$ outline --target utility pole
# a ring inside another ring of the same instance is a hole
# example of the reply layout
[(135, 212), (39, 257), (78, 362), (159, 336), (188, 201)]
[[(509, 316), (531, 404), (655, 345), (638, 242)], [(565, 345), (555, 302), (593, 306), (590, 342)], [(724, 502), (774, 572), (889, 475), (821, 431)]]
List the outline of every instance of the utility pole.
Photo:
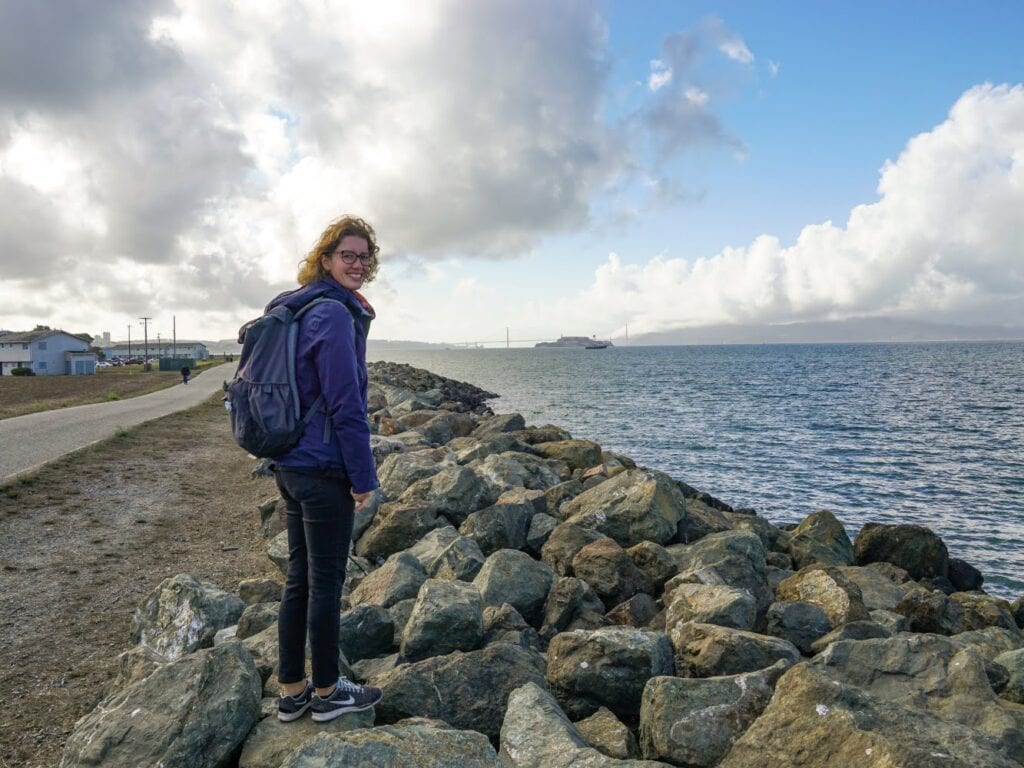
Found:
[(506, 349), (510, 348), (510, 344), (509, 327), (506, 327)]
[(176, 316), (172, 316), (172, 348), (173, 358), (177, 360), (176, 345)]
[(158, 331), (157, 336), (158, 347), (157, 354), (158, 358), (162, 358), (163, 354), (161, 340), (161, 336)]
[(149, 317), (141, 317), (140, 319), (144, 326), (144, 358), (143, 370), (149, 370), (148, 341), (148, 322), (153, 318)]
[(128, 358), (130, 362), (131, 356), (131, 323), (128, 326)]

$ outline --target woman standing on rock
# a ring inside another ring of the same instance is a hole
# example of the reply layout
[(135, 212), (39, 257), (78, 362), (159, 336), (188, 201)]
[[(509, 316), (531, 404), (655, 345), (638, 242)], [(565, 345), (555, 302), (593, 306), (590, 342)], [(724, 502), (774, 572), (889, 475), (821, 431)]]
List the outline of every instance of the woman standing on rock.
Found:
[[(303, 296), (332, 299), (312, 305), (301, 317), (296, 348), (296, 384), (303, 414), (323, 398), (294, 448), (275, 458), (273, 466), (279, 490), (286, 503), (289, 556), (287, 579), (279, 613), (279, 681), (283, 692), (278, 703), (278, 718), (285, 722), (296, 720), (311, 708), (313, 721), (325, 722), (345, 713), (367, 709), (381, 701), (381, 689), (360, 686), (339, 675), (338, 655), (340, 602), (355, 515), (378, 486), (367, 417), (366, 334), (375, 312), (357, 290), (376, 275), (378, 249), (373, 228), (359, 217), (346, 216), (329, 225), (299, 267), (300, 288), (277, 297), (270, 306), (287, 301), (290, 307)], [(305, 650), (307, 635), (311, 649), (312, 681), (305, 677)]]

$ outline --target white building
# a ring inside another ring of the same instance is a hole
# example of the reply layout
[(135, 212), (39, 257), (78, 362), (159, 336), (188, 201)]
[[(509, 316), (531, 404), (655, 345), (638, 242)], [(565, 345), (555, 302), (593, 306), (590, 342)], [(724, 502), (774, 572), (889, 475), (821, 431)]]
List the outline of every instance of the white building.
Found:
[(0, 375), (9, 375), (14, 368), (29, 368), (37, 375), (82, 375), (95, 373), (97, 354), (90, 350), (90, 342), (85, 338), (61, 330), (41, 329), (25, 332), (5, 332), (0, 335)]
[(126, 341), (115, 341), (103, 346), (102, 350), (107, 360), (118, 358), (142, 358), (147, 351), (150, 358), (166, 358), (204, 360), (209, 359), (210, 353), (206, 345), (199, 341), (179, 340), (175, 343), (170, 341), (150, 339), (147, 345), (141, 340), (133, 339), (130, 344)]

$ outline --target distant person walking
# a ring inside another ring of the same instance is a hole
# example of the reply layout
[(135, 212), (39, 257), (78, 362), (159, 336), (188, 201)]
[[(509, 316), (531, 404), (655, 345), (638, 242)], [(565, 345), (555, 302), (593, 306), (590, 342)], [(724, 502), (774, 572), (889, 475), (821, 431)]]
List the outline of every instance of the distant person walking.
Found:
[(186, 364), (180, 368), (180, 373), (182, 377), (183, 384), (187, 385), (191, 374), (190, 368)]
[[(312, 720), (323, 723), (342, 714), (371, 708), (382, 699), (381, 689), (358, 685), (339, 675), (338, 655), (340, 602), (356, 510), (361, 510), (379, 484), (371, 448), (367, 409), (366, 335), (375, 312), (357, 290), (378, 273), (378, 249), (373, 228), (359, 217), (345, 216), (326, 227), (312, 251), (301, 261), (298, 276), (299, 288), (276, 297), (267, 308), (301, 299), (303, 293), (333, 299), (312, 305), (300, 319), (296, 349), (295, 375), (301, 410), (305, 415), (321, 395), (321, 402), (294, 448), (275, 458), (272, 466), (280, 492), (285, 501), (289, 555), (286, 584), (279, 611), (279, 720), (290, 722), (312, 709)], [(312, 681), (305, 679), (305, 652), (307, 636), (311, 650)]]

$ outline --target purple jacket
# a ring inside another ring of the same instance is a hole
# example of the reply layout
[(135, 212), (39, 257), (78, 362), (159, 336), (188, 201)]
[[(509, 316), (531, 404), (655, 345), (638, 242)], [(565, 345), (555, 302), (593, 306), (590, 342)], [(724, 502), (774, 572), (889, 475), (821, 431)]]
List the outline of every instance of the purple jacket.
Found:
[(329, 277), (321, 281), (277, 296), (267, 308), (286, 302), (290, 304), (303, 292), (322, 294), (343, 302), (346, 306), (331, 302), (319, 303), (301, 317), (297, 342), (296, 381), (303, 415), (322, 392), (325, 399), (295, 447), (274, 459), (274, 465), (284, 468), (330, 470), (343, 470), (357, 494), (378, 488), (374, 457), (371, 452), (367, 402), (366, 334), (373, 316), (353, 293)]

